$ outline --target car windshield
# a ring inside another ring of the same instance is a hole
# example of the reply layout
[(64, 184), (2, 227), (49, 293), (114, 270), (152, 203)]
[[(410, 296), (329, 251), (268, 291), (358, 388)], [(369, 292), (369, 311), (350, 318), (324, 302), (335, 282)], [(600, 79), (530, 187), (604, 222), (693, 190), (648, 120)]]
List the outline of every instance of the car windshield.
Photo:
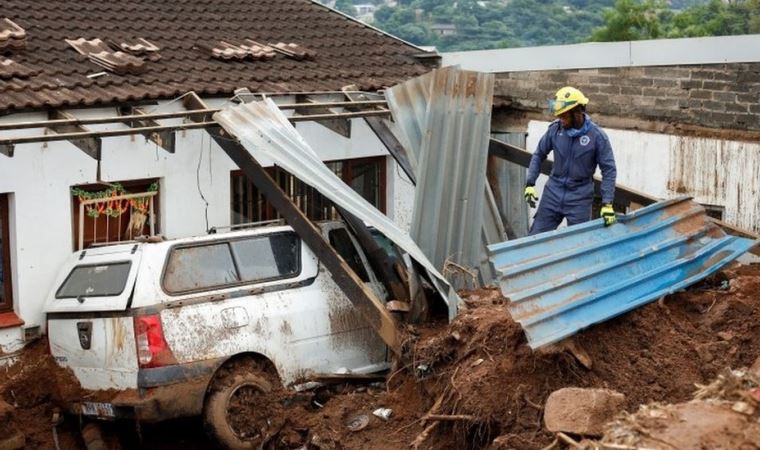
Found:
[(114, 263), (76, 266), (59, 288), (55, 298), (61, 299), (64, 298), (95, 297), (114, 296), (121, 294), (125, 288), (131, 265), (130, 261)]

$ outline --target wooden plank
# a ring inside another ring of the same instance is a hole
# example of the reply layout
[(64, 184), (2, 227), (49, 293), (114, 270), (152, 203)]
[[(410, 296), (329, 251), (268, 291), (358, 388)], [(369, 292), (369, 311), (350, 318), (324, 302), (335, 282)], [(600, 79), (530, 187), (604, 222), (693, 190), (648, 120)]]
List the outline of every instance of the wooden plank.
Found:
[[(174, 154), (176, 149), (175, 142), (175, 132), (170, 130), (161, 131), (145, 132), (141, 133), (144, 137), (157, 145), (169, 153)], [(160, 126), (160, 124), (154, 120), (148, 118), (144, 119), (133, 119), (123, 121), (131, 128), (154, 127)], [(144, 111), (138, 108), (130, 106), (119, 108), (120, 115), (128, 116), (145, 115)]]
[[(512, 162), (524, 167), (529, 167), (530, 161), (532, 154), (526, 150), (508, 143), (491, 138), (489, 148), (489, 154), (496, 157)], [(663, 200), (621, 184), (616, 184), (615, 189), (615, 203), (625, 205), (645, 206)], [(743, 229), (716, 219), (709, 218), (729, 234), (756, 240), (760, 238), (760, 234), (747, 230)], [(553, 165), (552, 161), (547, 160), (542, 164), (541, 173), (546, 175), (550, 175)], [(600, 194), (601, 179), (595, 176), (594, 179), (596, 195)], [(760, 256), (760, 248), (756, 247), (750, 252), (756, 255)]]
[[(101, 160), (101, 139), (98, 137), (83, 137), (68, 139), (69, 143), (70, 142), (92, 158), (97, 160)], [(48, 128), (58, 134), (70, 133), (87, 132), (85, 128), (80, 125), (55, 125)], [(71, 115), (60, 110), (52, 110), (49, 114), (49, 120), (71, 120), (75, 118)]]
[[(297, 115), (334, 114), (329, 108), (321, 106), (310, 106), (310, 104), (318, 104), (319, 102), (307, 95), (296, 94), (296, 104), (303, 104), (303, 106), (297, 106), (294, 111)], [(351, 119), (336, 118), (331, 120), (322, 120), (317, 123), (344, 137), (349, 138), (351, 137)]]
[[(410, 161), (407, 150), (400, 142), (392, 132), (383, 118), (379, 117), (364, 117), (365, 121), (375, 134), (380, 140), (414, 185), (416, 185), (416, 178), (413, 167)], [(343, 88), (346, 98), (353, 102), (370, 100), (365, 95), (350, 92), (357, 90), (356, 86), (348, 86)]]
[[(289, 224), (331, 273), (334, 280), (364, 319), (378, 334), (394, 353), (400, 356), (404, 340), (404, 336), (394, 317), (388, 312), (372, 290), (367, 287), (323, 236), (319, 229), (307, 218), (251, 154), (236, 140), (220, 127), (205, 128), (208, 133), (242, 171), (248, 179)], [(195, 94), (189, 94), (183, 98), (185, 105), (196, 109), (204, 105), (201, 99)]]

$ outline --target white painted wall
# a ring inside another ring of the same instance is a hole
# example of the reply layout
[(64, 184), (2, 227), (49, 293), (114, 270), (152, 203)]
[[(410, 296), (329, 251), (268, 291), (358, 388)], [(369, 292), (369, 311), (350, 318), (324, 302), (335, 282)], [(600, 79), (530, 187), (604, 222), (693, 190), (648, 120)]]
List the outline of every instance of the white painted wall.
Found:
[[(29, 326), (42, 325), (44, 321), (43, 307), (60, 266), (73, 250), (73, 235), (71, 186), (97, 182), (98, 163), (67, 141), (17, 145), (13, 159), (0, 154), (0, 193), (11, 193), (11, 233), (12, 265), (15, 311)], [(205, 234), (208, 227), (230, 225), (230, 171), (238, 169), (221, 149), (216, 146), (203, 130), (176, 132), (176, 154), (170, 154), (141, 136), (103, 138), (100, 178), (103, 182), (151, 178), (160, 178), (160, 204), (162, 235), (173, 238)], [(388, 155), (387, 151), (362, 119), (355, 119), (352, 124), (352, 138), (346, 139), (317, 124), (300, 122), (296, 127), (324, 161)], [(407, 228), (414, 196), (396, 174), (395, 161), (388, 162), (388, 196), (389, 214)], [(115, 109), (68, 111), (78, 117), (99, 117), (116, 115)], [(18, 114), (0, 118), (0, 123), (47, 119), (43, 114)], [(20, 332), (0, 333), (0, 347), (6, 348), (21, 337)], [(0, 132), (3, 137), (43, 134), (41, 129)], [(180, 103), (164, 103), (154, 111), (161, 112), (181, 109)], [(124, 128), (122, 124), (108, 124), (87, 127), (96, 130)], [(207, 102), (213, 107), (221, 105), (225, 101), (212, 99)], [(201, 197), (201, 192), (208, 203), (208, 225), (205, 216), (206, 204)], [(259, 161), (264, 165), (271, 165), (271, 161)]]
[[(692, 196), (697, 202), (725, 207), (724, 221), (747, 230), (760, 231), (760, 144), (744, 142), (661, 134), (605, 128), (612, 144), (618, 170), (617, 183), (666, 199), (684, 195)], [(527, 148), (531, 151), (535, 149), (549, 122), (531, 121), (528, 126)], [(539, 196), (547, 177), (541, 176), (537, 185)]]

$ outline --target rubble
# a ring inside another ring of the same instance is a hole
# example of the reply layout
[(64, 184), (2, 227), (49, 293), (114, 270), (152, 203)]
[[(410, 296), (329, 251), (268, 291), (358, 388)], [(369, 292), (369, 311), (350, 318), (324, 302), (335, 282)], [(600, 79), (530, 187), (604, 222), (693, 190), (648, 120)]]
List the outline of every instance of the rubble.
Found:
[(656, 403), (641, 406), (635, 414), (625, 413), (609, 424), (601, 443), (589, 443), (590, 448), (603, 448), (609, 444), (631, 448), (698, 450), (706, 449), (717, 450), (760, 450), (760, 399), (749, 394), (760, 387), (760, 375), (747, 370), (725, 370), (710, 384), (699, 387), (692, 401), (671, 405)]
[[(724, 392), (730, 427), (750, 417), (730, 410), (738, 401), (753, 405), (747, 397), (725, 394), (733, 390), (730, 378), (720, 379), (726, 367), (751, 367), (760, 356), (760, 265), (738, 267), (719, 275), (731, 280), (731, 290), (711, 290), (712, 279), (658, 303), (648, 305), (577, 334), (574, 339), (594, 362), (591, 370), (583, 366), (570, 351), (536, 352), (530, 349), (519, 325), (511, 320), (498, 289), (485, 289), (461, 293), (468, 307), (453, 323), (431, 324), (414, 329), (413, 362), (388, 374), (385, 385), (332, 384), (307, 393), (292, 394), (273, 419), (283, 424), (271, 443), (271, 449), (341, 449), (370, 448), (383, 450), (408, 449), (414, 441), (419, 449), (472, 449), (539, 450), (551, 444), (558, 437), (544, 426), (544, 411), (551, 392), (570, 387), (614, 390), (626, 396), (621, 408), (631, 414), (652, 401), (676, 403), (692, 401), (695, 383), (711, 392)], [(50, 421), (57, 395), (47, 383), (33, 383), (38, 379), (50, 379), (46, 344), (42, 341), (25, 352), (23, 363), (0, 373), (0, 393), (6, 402), (17, 405), (16, 414), (23, 426), (29, 448), (54, 449)], [(217, 447), (206, 438), (197, 418), (176, 424), (170, 423), (141, 427), (143, 442), (138, 442), (133, 423), (118, 430), (124, 449), (200, 450)], [(78, 419), (69, 417), (58, 428), (61, 448), (82, 449)], [(729, 333), (734, 352), (715, 352), (709, 364), (696, 357), (695, 348), (713, 342), (725, 342), (717, 333)], [(652, 422), (670, 413), (691, 414), (688, 410), (649, 407)], [(371, 415), (378, 407), (394, 410), (388, 422)], [(700, 415), (714, 412), (709, 408), (699, 410)]]
[(580, 435), (595, 436), (601, 436), (604, 431), (604, 425), (611, 420), (619, 411), (625, 400), (625, 396), (621, 393), (606, 389), (563, 388), (554, 392), (547, 398), (544, 413), (544, 421), (546, 429), (553, 432), (567, 432)]

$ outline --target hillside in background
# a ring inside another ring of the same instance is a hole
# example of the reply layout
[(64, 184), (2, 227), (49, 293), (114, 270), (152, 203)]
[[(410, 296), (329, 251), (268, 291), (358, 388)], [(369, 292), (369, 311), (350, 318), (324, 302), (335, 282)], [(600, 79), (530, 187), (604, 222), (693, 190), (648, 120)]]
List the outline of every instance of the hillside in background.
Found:
[(493, 0), (489, 1), (465, 0), (409, 0), (394, 2), (386, 0), (338, 0), (328, 4), (410, 42), (425, 46), (435, 46), (440, 51), (453, 51), (576, 43), (590, 41), (611, 41), (756, 33), (760, 31), (760, 0), (670, 0)]

